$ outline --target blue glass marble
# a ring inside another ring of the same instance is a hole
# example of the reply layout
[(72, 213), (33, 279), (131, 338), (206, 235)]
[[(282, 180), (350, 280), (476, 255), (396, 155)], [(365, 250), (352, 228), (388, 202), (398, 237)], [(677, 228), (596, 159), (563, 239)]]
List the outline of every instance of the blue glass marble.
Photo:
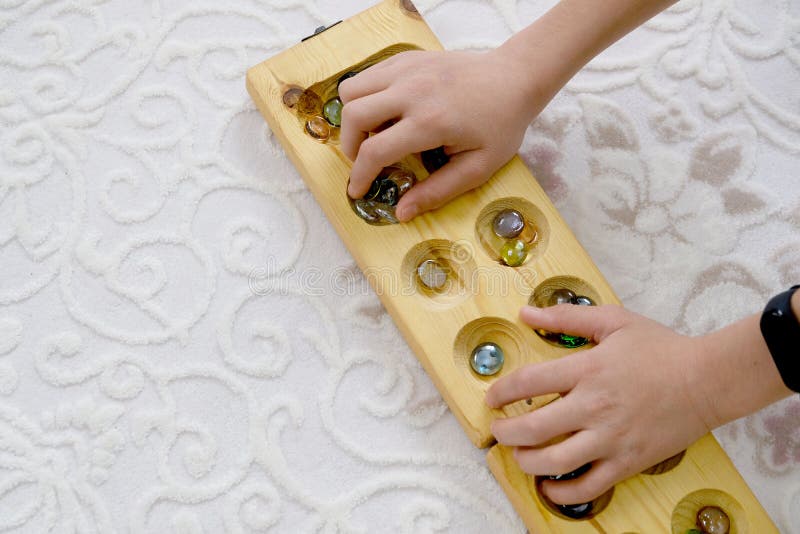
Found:
[(504, 364), (504, 355), (502, 349), (495, 343), (488, 342), (478, 345), (473, 351), (470, 360), (471, 368), (478, 374), (482, 376), (491, 376), (497, 374), (502, 368)]

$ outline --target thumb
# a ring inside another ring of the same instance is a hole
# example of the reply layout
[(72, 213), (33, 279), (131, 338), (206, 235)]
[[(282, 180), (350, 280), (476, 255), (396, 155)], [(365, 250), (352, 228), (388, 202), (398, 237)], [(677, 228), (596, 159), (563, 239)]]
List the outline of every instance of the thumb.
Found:
[(563, 304), (555, 306), (542, 308), (526, 306), (521, 309), (520, 316), (523, 322), (536, 329), (541, 329), (551, 332), (556, 332), (588, 338), (598, 343), (619, 329), (628, 322), (629, 313), (621, 307), (616, 305), (590, 306), (583, 306), (568, 304)]
[(485, 168), (483, 155), (478, 151), (468, 151), (453, 155), (448, 163), (410, 189), (401, 199), (396, 209), (396, 215), (400, 221), (406, 222), (423, 213), (437, 208), (458, 196), (477, 187), (486, 181), (490, 175)]

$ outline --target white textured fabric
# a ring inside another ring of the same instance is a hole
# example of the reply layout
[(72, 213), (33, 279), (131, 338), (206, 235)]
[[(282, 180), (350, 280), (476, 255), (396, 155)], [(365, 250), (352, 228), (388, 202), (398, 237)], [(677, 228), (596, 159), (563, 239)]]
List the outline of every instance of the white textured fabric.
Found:
[[(366, 283), (358, 294), (336, 295), (330, 273), (360, 279), (351, 259), (251, 103), (243, 85), (246, 68), (298, 41), (315, 28), (370, 7), (367, 1), (233, 0), (227, 2), (87, 0), (0, 0), (0, 532), (206, 532), (524, 532), (523, 527), (486, 469), (482, 453), (471, 446)], [(730, 2), (683, 1), (603, 54), (575, 79), (531, 128), (520, 151), (627, 306), (689, 333), (702, 333), (760, 309), (771, 294), (800, 280), (800, 7), (796, 1)], [(793, 398), (718, 431), (718, 436), (783, 533), (800, 533), (800, 400)], [(448, 49), (497, 46), (553, 3), (528, 0), (419, 0), (418, 6)], [(302, 293), (299, 283), (309, 271), (324, 274)]]

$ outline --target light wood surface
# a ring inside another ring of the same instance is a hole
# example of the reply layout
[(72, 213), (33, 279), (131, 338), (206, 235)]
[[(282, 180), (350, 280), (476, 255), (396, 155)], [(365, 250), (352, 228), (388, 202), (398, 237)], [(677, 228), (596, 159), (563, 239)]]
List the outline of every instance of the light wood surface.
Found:
[[(619, 303), (615, 294), (522, 161), (516, 156), (484, 186), (455, 200), (443, 208), (402, 225), (372, 226), (356, 216), (348, 203), (346, 189), (351, 163), (338, 149), (336, 136), (322, 144), (305, 133), (305, 119), (283, 103), (283, 94), (291, 88), (312, 89), (324, 100), (334, 94), (338, 78), (348, 71), (365, 67), (396, 52), (411, 49), (438, 50), (443, 48), (418, 13), (409, 11), (402, 0), (388, 0), (295, 46), (248, 70), (247, 90), (368, 280), (472, 442), (482, 448), (494, 443), (488, 426), (494, 418), (520, 414), (550, 401), (553, 396), (518, 403), (496, 412), (485, 406), (484, 395), (493, 380), (525, 364), (566, 356), (571, 350), (549, 344), (518, 319), (519, 309), (535, 294), (538, 301), (554, 288), (564, 285), (589, 296), (600, 304)], [(557, 518), (541, 507), (529, 478), (519, 471), (504, 448), (492, 447), (488, 457), (492, 470), (532, 532), (669, 532), (671, 512), (684, 496), (698, 488), (723, 488), (745, 508), (751, 533), (777, 532), (715, 440), (709, 436), (689, 451), (677, 469), (663, 475), (638, 476), (618, 488), (609, 508), (591, 521), (574, 522)], [(537, 228), (540, 240), (524, 265), (515, 269), (502, 265), (486, 246), (488, 226), (495, 212), (506, 207), (518, 208)], [(441, 293), (426, 291), (418, 285), (414, 267), (429, 256), (449, 262), (457, 272), (451, 290)], [(467, 361), (476, 343), (493, 340), (504, 349), (507, 361), (499, 376), (487, 378), (477, 376)], [(426, 173), (415, 156), (403, 161), (424, 180)]]

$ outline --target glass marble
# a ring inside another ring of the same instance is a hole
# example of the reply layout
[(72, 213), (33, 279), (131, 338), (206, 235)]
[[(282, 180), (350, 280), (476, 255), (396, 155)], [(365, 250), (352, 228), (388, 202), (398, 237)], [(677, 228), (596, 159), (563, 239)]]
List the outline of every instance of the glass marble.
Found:
[(500, 253), (502, 261), (508, 266), (515, 267), (522, 265), (526, 260), (528, 252), (528, 246), (522, 241), (513, 239), (506, 242), (502, 247)]
[[(400, 223), (395, 214), (395, 207), (402, 196), (415, 184), (416, 178), (412, 172), (398, 165), (392, 165), (381, 170), (378, 176), (372, 183), (368, 191), (361, 200), (362, 212), (366, 205), (370, 213), (378, 218), (377, 222), (370, 219), (364, 219), (373, 224), (395, 224)], [(354, 204), (353, 208), (360, 217), (364, 218)]]
[(565, 474), (548, 476), (546, 478), (557, 481), (572, 480), (581, 476), (590, 470), (592, 465), (591, 462), (583, 465), (577, 469), (571, 472)]
[(359, 217), (372, 224), (376, 224), (381, 222), (381, 218), (375, 211), (373, 203), (361, 199), (353, 201), (353, 209)]
[(437, 148), (421, 152), (421, 157), (423, 165), (427, 171), (431, 174), (442, 167), (449, 162), (449, 157), (445, 152), (444, 146)]
[(583, 296), (576, 296), (573, 301), (573, 304), (583, 306), (593, 306), (595, 305), (593, 301), (589, 297)]
[(353, 71), (349, 71), (351, 72), (348, 72), (342, 76), (341, 76), (337, 82), (337, 91), (339, 90), (339, 86), (340, 86), (342, 82), (357, 75), (358, 73)]
[(376, 204), (373, 211), (385, 221), (391, 224), (398, 224), (399, 220), (396, 218), (394, 208), (390, 206)]
[(398, 202), (400, 197), (398, 184), (389, 178), (382, 178), (380, 177), (373, 181), (367, 193), (365, 194), (364, 199), (373, 201), (391, 206), (395, 206)]
[(559, 511), (565, 516), (572, 519), (581, 519), (586, 517), (592, 513), (593, 509), (593, 502), (586, 503), (567, 505), (562, 505), (558, 504), (556, 505)]
[(696, 525), (701, 528), (702, 532), (706, 534), (728, 534), (730, 529), (730, 519), (724, 511), (718, 507), (714, 506), (708, 506), (698, 510), (696, 521)]
[(499, 237), (506, 239), (510, 239), (518, 237), (525, 226), (525, 221), (523, 217), (518, 211), (511, 209), (507, 209), (499, 212), (495, 217), (492, 224), (494, 233)]
[(325, 119), (332, 125), (336, 127), (341, 127), (343, 103), (338, 97), (334, 97), (326, 102), (323, 108), (323, 114)]
[(316, 116), (306, 122), (306, 131), (310, 136), (319, 141), (324, 142), (330, 138), (330, 127), (327, 121), (323, 117)]
[(300, 114), (311, 116), (319, 115), (322, 110), (322, 100), (314, 91), (306, 90), (299, 97), (294, 107)]
[(403, 8), (410, 12), (414, 13), (418, 13), (417, 9), (411, 0), (402, 0), (401, 4), (402, 4)]
[(415, 176), (408, 171), (400, 169), (391, 173), (388, 178), (398, 186), (398, 195), (401, 196), (405, 194), (415, 184), (416, 180)]
[(560, 288), (553, 291), (548, 300), (547, 306), (554, 306), (562, 304), (573, 304), (577, 296), (574, 292), (566, 288)]
[(430, 289), (437, 290), (441, 289), (447, 284), (447, 273), (444, 267), (437, 261), (432, 259), (429, 259), (422, 262), (417, 268), (417, 274), (421, 283), (426, 287)]
[(692, 529), (687, 530), (685, 534), (703, 534), (703, 532), (702, 531), (695, 528), (690, 528)]
[(292, 108), (296, 105), (300, 98), (303, 93), (302, 89), (295, 87), (288, 89), (283, 95), (282, 100), (287, 107)]
[(525, 242), (526, 244), (531, 245), (537, 242), (539, 237), (538, 231), (536, 229), (531, 223), (526, 221), (526, 222), (517, 238)]
[(504, 355), (502, 350), (496, 343), (487, 342), (479, 345), (474, 349), (471, 355), (470, 362), (472, 369), (478, 374), (482, 376), (491, 376), (497, 374), (502, 368), (504, 364)]
[(570, 348), (578, 348), (584, 346), (590, 342), (587, 338), (565, 334), (558, 334), (558, 343), (565, 347)]

